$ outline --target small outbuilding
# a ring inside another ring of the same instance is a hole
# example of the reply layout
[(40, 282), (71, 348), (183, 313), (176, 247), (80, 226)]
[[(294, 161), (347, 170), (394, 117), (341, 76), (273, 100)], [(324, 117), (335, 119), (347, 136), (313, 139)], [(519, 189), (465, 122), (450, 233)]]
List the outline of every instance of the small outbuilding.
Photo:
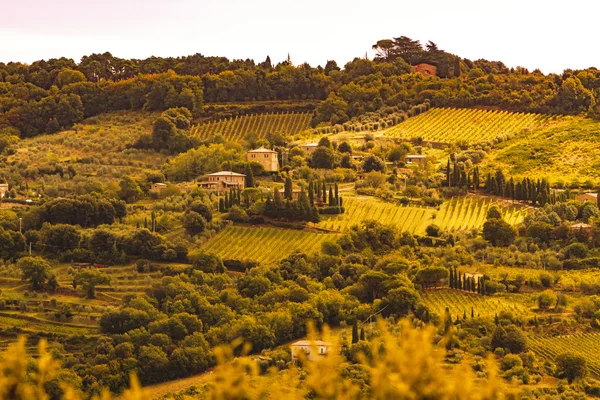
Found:
[(426, 161), (426, 156), (424, 155), (406, 155), (405, 157), (405, 161), (407, 165), (417, 165), (420, 167), (424, 166)]
[(598, 199), (598, 194), (596, 193), (585, 193), (575, 197), (575, 200), (581, 202), (585, 202), (587, 201), (592, 202), (595, 204), (597, 203)]

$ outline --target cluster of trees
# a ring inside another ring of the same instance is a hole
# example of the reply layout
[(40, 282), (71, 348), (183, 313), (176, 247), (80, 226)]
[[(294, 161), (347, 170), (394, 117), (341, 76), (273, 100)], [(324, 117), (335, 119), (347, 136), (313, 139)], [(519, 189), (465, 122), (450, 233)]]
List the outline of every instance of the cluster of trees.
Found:
[(486, 179), (485, 186), (487, 192), (491, 194), (501, 196), (512, 200), (528, 202), (533, 205), (544, 206), (549, 203), (553, 204), (557, 202), (566, 200), (565, 195), (557, 195), (556, 192), (552, 191), (549, 183), (546, 178), (536, 180), (526, 177), (517, 182), (511, 177), (508, 181), (501, 170), (497, 170), (494, 175), (488, 174)]
[(459, 162), (455, 157), (453, 160), (449, 159), (448, 160), (445, 172), (446, 176), (446, 186), (449, 187), (465, 188), (468, 190), (478, 191), (480, 187), (480, 176), (479, 167), (475, 166), (474, 168), (468, 169), (465, 163)]
[(199, 145), (199, 141), (191, 136), (189, 130), (191, 126), (192, 113), (188, 108), (182, 107), (170, 108), (162, 113), (153, 123), (152, 129), (152, 133), (140, 136), (137, 141), (133, 144), (133, 147), (143, 149), (151, 149), (159, 152), (165, 150), (172, 154), (176, 154), (184, 152)]
[(283, 199), (278, 189), (276, 187), (272, 200), (269, 194), (265, 203), (263, 212), (264, 216), (277, 219), (282, 219), (318, 223), (320, 219), (318, 209), (313, 205), (312, 205), (303, 187), (298, 196), (298, 200), (292, 200), (292, 196), (291, 189), (285, 193)]
[(0, 134), (24, 137), (34, 136), (42, 133), (52, 133), (62, 129), (66, 129), (85, 118), (109, 111), (146, 109), (152, 111), (157, 111), (177, 107), (185, 107), (196, 115), (201, 112), (203, 103), (202, 80), (198, 77), (177, 75), (172, 70), (161, 74), (151, 75), (141, 75), (116, 82), (103, 80), (98, 82), (87, 81), (84, 76), (74, 73), (72, 78), (63, 80), (65, 84), (59, 88), (55, 86), (48, 90), (36, 86), (30, 83), (20, 83), (0, 82)]
[(36, 230), (41, 228), (44, 223), (59, 224), (78, 225), (85, 228), (94, 227), (105, 224), (109, 225), (126, 216), (127, 211), (124, 203), (120, 200), (107, 197), (101, 197), (97, 195), (83, 195), (72, 198), (62, 198), (50, 200), (39, 206), (31, 206), (27, 212), (23, 214), (23, 224), (26, 229)]
[(486, 294), (485, 282), (485, 278), (478, 276), (476, 280), (474, 276), (466, 276), (466, 274), (462, 274), (454, 268), (450, 268), (449, 273), (449, 287), (453, 289), (463, 290), (468, 291), (474, 292), (482, 295)]

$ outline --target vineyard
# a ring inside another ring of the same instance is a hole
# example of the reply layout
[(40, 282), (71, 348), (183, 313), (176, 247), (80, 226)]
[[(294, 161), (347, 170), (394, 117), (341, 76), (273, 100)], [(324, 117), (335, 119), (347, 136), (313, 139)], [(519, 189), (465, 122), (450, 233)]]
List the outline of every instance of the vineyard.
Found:
[(345, 213), (322, 220), (319, 224), (321, 228), (338, 231), (345, 231), (365, 220), (375, 220), (383, 224), (394, 225), (400, 231), (407, 231), (413, 234), (423, 234), (427, 225), (431, 222), (435, 210), (430, 208), (411, 206), (400, 206), (393, 203), (385, 202), (373, 197), (349, 197), (344, 199)]
[(525, 129), (530, 129), (540, 124), (546, 117), (540, 115), (527, 113), (513, 113), (505, 111), (494, 111), (470, 109), (436, 108), (405, 121), (388, 131), (387, 135), (409, 139), (420, 138), (427, 141), (453, 143), (461, 141), (469, 143), (475, 143), (492, 139), (504, 134), (511, 135), (519, 133)]
[(371, 219), (381, 223), (395, 226), (400, 231), (421, 235), (425, 234), (426, 227), (431, 224), (436, 224), (443, 230), (459, 230), (480, 229), (484, 224), (488, 209), (494, 205), (498, 205), (506, 221), (511, 224), (515, 225), (523, 221), (526, 211), (516, 207), (505, 207), (490, 199), (456, 198), (442, 204), (438, 212), (433, 208), (410, 206), (401, 206), (394, 203), (385, 202), (373, 197), (348, 197), (344, 199), (345, 213), (337, 216), (326, 217), (318, 224), (322, 228), (337, 231), (345, 231), (364, 220)]
[(225, 259), (250, 260), (265, 264), (274, 263), (284, 258), (297, 249), (309, 254), (318, 251), (323, 241), (336, 239), (337, 235), (288, 229), (268, 228), (258, 228), (229, 226), (205, 244), (203, 248), (206, 252), (215, 254)]
[(424, 292), (422, 297), (425, 305), (440, 316), (444, 315), (447, 306), (453, 318), (462, 317), (465, 313), (470, 317), (472, 308), (476, 317), (493, 317), (503, 311), (508, 311), (520, 315), (525, 315), (529, 314), (529, 310), (524, 304), (501, 297), (493, 296), (481, 296), (476, 294), (447, 289), (448, 290), (434, 290)]
[(259, 114), (239, 116), (232, 119), (227, 119), (216, 121), (194, 126), (191, 134), (202, 139), (207, 139), (219, 134), (229, 140), (234, 141), (243, 139), (248, 134), (254, 134), (259, 138), (264, 138), (269, 133), (280, 133), (290, 137), (308, 128), (312, 117), (312, 113), (301, 113), (290, 112), (286, 113)]
[(463, 198), (454, 198), (450, 201), (442, 204), (433, 223), (437, 225), (443, 230), (460, 230), (481, 229), (485, 221), (487, 213), (490, 207), (494, 205), (498, 205), (505, 221), (512, 225), (516, 225), (522, 222), (526, 214), (526, 210), (515, 207), (505, 207), (501, 206), (495, 201), (488, 199), (475, 199), (461, 197)]
[(548, 337), (542, 337), (531, 335), (528, 339), (529, 346), (534, 352), (550, 361), (554, 361), (555, 357), (560, 354), (566, 352), (573, 352), (582, 356), (586, 359), (590, 373), (596, 377), (600, 377), (600, 357), (597, 356), (600, 354), (600, 333), (587, 333), (583, 334)]

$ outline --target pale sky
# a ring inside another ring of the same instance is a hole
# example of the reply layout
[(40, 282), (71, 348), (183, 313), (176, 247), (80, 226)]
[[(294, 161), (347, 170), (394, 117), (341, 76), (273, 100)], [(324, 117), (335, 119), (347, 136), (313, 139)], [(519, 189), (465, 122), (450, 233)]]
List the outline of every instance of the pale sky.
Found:
[(357, 56), (374, 55), (371, 47), (377, 40), (405, 35), (424, 43), (431, 39), (442, 49), (472, 60), (481, 58), (503, 61), (509, 68), (520, 65), (531, 69), (539, 68), (545, 73), (596, 66), (600, 68), (600, 54), (597, 43), (600, 38), (597, 20), (600, 3), (596, 0), (499, 0), (495, 1), (471, 0), (365, 0), (216, 0), (0, 0), (0, 62), (18, 61), (29, 63), (36, 60), (65, 56), (79, 62), (81, 56), (109, 51), (115, 56), (126, 58), (145, 58), (151, 56), (180, 56), (198, 53), (210, 56), (224, 56), (230, 59), (251, 58), (260, 63), (269, 55), (274, 63), (284, 60), (289, 52), (294, 65), (304, 62), (324, 66), (327, 60), (334, 59), (341, 65)]

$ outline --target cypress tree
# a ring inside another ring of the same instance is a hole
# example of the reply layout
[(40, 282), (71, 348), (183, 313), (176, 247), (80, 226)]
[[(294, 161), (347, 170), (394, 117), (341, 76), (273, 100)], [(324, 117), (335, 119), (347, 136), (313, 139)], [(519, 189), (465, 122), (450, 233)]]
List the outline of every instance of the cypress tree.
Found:
[(353, 344), (358, 342), (359, 340), (358, 326), (356, 321), (355, 321), (352, 327), (352, 342)]
[(246, 165), (246, 169), (245, 186), (249, 188), (250, 188), (255, 186), (255, 182), (253, 172), (251, 167), (250, 164), (248, 164)]
[(327, 193), (326, 184), (324, 180), (322, 183), (322, 201), (323, 203), (327, 203)]
[(337, 181), (335, 184), (335, 206), (339, 206), (339, 189)]
[(314, 202), (315, 198), (314, 193), (314, 186), (312, 181), (310, 181), (308, 187), (308, 193), (309, 201), (311, 206), (314, 206)]
[(449, 286), (452, 290), (454, 287), (454, 275), (453, 268), (450, 268), (449, 273)]
[(466, 320), (467, 318), (467, 314), (465, 309), (463, 312), (463, 320)]
[(364, 328), (361, 328), (360, 333), (360, 340), (364, 341), (365, 339), (365, 335)]
[(340, 208), (343, 207), (343, 199), (341, 195), (339, 198), (339, 206)]
[(474, 313), (474, 309), (475, 308), (471, 307), (471, 319), (474, 319), (475, 315)]
[(484, 295), (486, 294), (485, 285), (485, 279), (481, 279), (481, 294)]
[(334, 196), (332, 187), (330, 185), (329, 190), (329, 206), (335, 206), (335, 198)]
[(229, 201), (228, 192), (225, 192), (224, 201), (224, 209), (223, 211), (227, 210), (229, 207)]
[(292, 181), (290, 177), (288, 177), (290, 176), (286, 177), (284, 187), (284, 198), (291, 201), (293, 198), (293, 190)]
[(450, 169), (450, 158), (448, 158), (446, 170), (446, 176), (447, 186), (449, 187), (451, 186)]
[(225, 203), (223, 198), (220, 198), (219, 201), (219, 212), (225, 212)]

